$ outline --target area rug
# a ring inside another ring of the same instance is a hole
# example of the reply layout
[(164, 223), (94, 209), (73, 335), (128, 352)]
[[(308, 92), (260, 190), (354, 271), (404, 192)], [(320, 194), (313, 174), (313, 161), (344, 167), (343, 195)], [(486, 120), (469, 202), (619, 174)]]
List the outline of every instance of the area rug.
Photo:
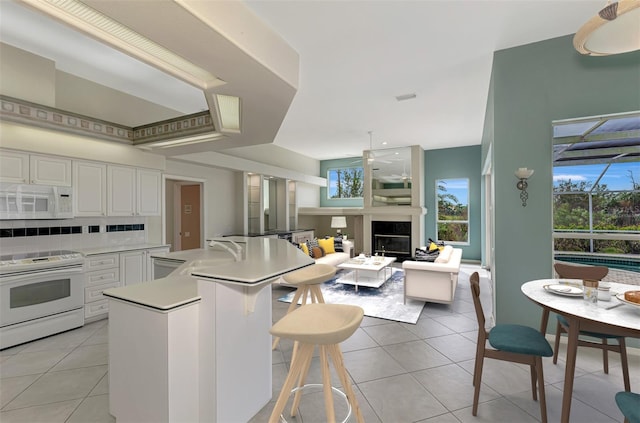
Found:
[[(379, 288), (371, 288), (359, 286), (356, 293), (354, 285), (338, 283), (335, 280), (344, 275), (345, 270), (340, 270), (333, 279), (324, 283), (321, 288), (326, 303), (358, 305), (363, 308), (366, 316), (414, 324), (417, 322), (425, 303), (421, 301), (408, 299), (405, 306), (403, 293), (404, 285), (404, 274), (402, 270), (394, 268), (391, 277)], [(279, 298), (278, 301), (290, 303), (294, 297), (295, 290), (288, 294)]]

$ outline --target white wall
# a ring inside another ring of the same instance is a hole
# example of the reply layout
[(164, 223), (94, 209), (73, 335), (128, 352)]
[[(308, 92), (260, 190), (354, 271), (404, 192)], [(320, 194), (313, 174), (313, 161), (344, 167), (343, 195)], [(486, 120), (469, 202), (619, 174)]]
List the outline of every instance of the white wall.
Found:
[(238, 186), (237, 172), (228, 170), (198, 165), (169, 159), (166, 163), (165, 174), (174, 179), (180, 179), (180, 176), (188, 178), (197, 178), (203, 180), (204, 190), (204, 233), (205, 239), (216, 236), (232, 234), (241, 232), (242, 218), (242, 213), (238, 213), (236, 206), (239, 202), (238, 197), (242, 198), (242, 187)]

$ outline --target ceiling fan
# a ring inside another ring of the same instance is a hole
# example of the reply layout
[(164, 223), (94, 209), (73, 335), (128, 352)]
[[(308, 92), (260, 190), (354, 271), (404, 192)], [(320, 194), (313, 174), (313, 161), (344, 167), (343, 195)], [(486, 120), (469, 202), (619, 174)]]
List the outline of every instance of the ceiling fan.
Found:
[(376, 156), (373, 150), (372, 143), (372, 136), (373, 132), (372, 131), (368, 131), (370, 144), (369, 149), (368, 151), (365, 151), (364, 156), (367, 162), (367, 164), (371, 164), (375, 162), (386, 163), (391, 163), (390, 161), (384, 160), (381, 158), (385, 156)]

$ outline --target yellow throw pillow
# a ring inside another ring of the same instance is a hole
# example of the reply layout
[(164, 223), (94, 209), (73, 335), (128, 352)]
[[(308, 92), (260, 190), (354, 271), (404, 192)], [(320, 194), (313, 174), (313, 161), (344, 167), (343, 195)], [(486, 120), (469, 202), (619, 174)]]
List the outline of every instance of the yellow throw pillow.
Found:
[(330, 237), (326, 239), (319, 239), (318, 242), (319, 246), (323, 248), (323, 249), (326, 255), (327, 254), (335, 253), (334, 238), (335, 237)]
[(437, 244), (436, 244), (433, 242), (431, 242), (428, 249), (429, 252), (435, 251), (435, 250), (439, 249)]
[(301, 250), (307, 255), (309, 255), (309, 251), (308, 247), (306, 243), (301, 243), (300, 246)]

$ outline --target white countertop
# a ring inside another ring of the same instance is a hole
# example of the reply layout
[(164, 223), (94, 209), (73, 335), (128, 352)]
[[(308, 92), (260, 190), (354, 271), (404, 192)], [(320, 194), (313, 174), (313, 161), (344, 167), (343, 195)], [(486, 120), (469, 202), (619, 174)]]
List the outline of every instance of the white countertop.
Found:
[(314, 264), (314, 260), (286, 240), (267, 238), (242, 238), (243, 249), (240, 261), (235, 261), (233, 255), (226, 250), (213, 247), (152, 255), (185, 262), (168, 277), (130, 286), (109, 289), (104, 291), (104, 295), (119, 300), (137, 304), (164, 312), (199, 300), (196, 279), (208, 280), (212, 282), (248, 286), (264, 283), (278, 276), (303, 267)]
[(85, 248), (74, 250), (86, 256), (111, 253), (116, 253), (128, 251), (143, 250), (157, 248), (170, 247), (170, 244), (152, 244), (147, 243), (143, 244), (123, 245), (115, 245)]

